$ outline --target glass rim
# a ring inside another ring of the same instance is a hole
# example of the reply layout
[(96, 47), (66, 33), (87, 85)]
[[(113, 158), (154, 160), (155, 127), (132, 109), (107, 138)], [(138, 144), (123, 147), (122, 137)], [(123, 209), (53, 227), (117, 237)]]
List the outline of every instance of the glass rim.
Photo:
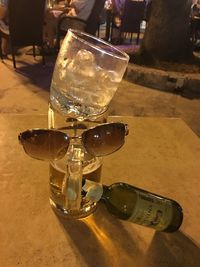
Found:
[[(92, 35), (85, 32), (80, 31), (75, 29), (71, 29), (71, 28), (67, 30), (73, 35), (73, 37), (82, 42), (88, 44), (95, 49), (105, 53), (116, 58), (121, 59), (128, 62), (130, 58), (128, 54), (118, 48), (117, 48), (108, 42), (102, 39)], [(102, 47), (100, 47), (82, 38), (81, 37), (81, 36), (85, 36), (97, 41), (111, 48), (113, 50), (109, 51), (106, 50)], [(115, 52), (116, 50), (116, 54)]]

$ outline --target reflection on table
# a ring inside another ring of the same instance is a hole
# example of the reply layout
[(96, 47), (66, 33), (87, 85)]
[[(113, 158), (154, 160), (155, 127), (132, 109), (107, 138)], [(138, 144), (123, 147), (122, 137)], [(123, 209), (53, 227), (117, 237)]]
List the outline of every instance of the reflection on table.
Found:
[(48, 171), (48, 163), (31, 159), (24, 152), (17, 139), (18, 133), (30, 128), (47, 126), (47, 115), (0, 115), (1, 155), (1, 185), (0, 189), (1, 211), (1, 240), (0, 265), (5, 267), (22, 266), (47, 266), (96, 267), (125, 266), (129, 267), (182, 266), (199, 266), (200, 258), (200, 227), (198, 215), (200, 211), (200, 140), (181, 119), (167, 118), (111, 117), (109, 121), (119, 121), (128, 123), (130, 131), (125, 144), (120, 150), (109, 156), (105, 157), (103, 165), (102, 182), (108, 185), (118, 181), (123, 181), (156, 193), (176, 200), (182, 205), (184, 212), (184, 220), (179, 232), (172, 234), (160, 233), (148, 228), (116, 219), (109, 214), (104, 206), (100, 205), (95, 213), (89, 217), (78, 221), (67, 221), (62, 218), (57, 217), (51, 209), (49, 204)]

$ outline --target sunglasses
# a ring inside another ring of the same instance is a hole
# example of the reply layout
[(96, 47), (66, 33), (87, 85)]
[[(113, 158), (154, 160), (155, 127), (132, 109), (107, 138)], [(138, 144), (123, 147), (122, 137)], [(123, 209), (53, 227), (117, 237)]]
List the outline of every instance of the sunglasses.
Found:
[(18, 138), (20, 142), (23, 146), (25, 152), (30, 156), (36, 159), (45, 160), (57, 160), (63, 158), (67, 152), (71, 139), (80, 139), (83, 146), (86, 151), (93, 156), (99, 157), (108, 155), (116, 151), (124, 144), (125, 140), (125, 136), (128, 135), (128, 124), (118, 123), (105, 123), (89, 129), (85, 131), (79, 136), (70, 137), (65, 133), (58, 130), (50, 129), (30, 129), (23, 132), (19, 134)]

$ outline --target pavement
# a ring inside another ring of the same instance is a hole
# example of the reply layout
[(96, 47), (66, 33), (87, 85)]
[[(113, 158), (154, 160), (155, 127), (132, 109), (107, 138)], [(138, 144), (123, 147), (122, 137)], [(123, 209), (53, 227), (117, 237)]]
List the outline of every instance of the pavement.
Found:
[[(133, 64), (129, 64), (127, 73), (120, 85), (113, 99), (110, 104), (109, 114), (114, 115), (148, 117), (159, 117), (182, 118), (191, 129), (200, 137), (200, 79), (199, 74), (195, 74), (195, 78), (191, 78), (189, 87), (184, 87), (183, 77), (179, 75), (178, 80), (173, 78), (165, 78), (166, 83), (162, 84), (163, 79), (160, 79), (161, 75), (153, 75), (147, 68), (144, 72), (144, 67), (142, 70), (143, 80), (141, 77), (141, 69), (135, 70), (139, 68)], [(35, 61), (31, 55), (20, 54), (16, 57), (17, 61), (17, 70), (13, 68), (11, 58), (5, 59), (4, 62), (0, 62), (0, 113), (9, 114), (28, 114), (32, 115), (39, 114), (47, 114), (49, 95), (49, 90), (54, 66), (56, 57), (52, 56), (46, 57), (46, 65), (42, 67), (41, 57), (37, 56)], [(146, 79), (144, 84), (140, 83)], [(169, 77), (167, 73), (164, 77)], [(167, 82), (169, 86), (165, 86)]]

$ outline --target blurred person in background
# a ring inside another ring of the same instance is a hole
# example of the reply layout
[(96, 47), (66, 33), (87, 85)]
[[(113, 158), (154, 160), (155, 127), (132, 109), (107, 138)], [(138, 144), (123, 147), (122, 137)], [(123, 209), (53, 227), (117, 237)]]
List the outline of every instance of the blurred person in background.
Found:
[[(0, 31), (7, 36), (9, 36), (8, 18), (8, 0), (0, 0)], [(4, 56), (6, 56), (8, 52), (8, 38), (6, 38), (2, 37), (2, 42), (1, 47), (2, 45), (2, 52)]]
[(197, 0), (196, 2), (192, 4), (191, 9), (191, 16), (192, 18), (196, 17), (200, 18), (200, 0)]
[(70, 11), (66, 14), (68, 15), (75, 16), (86, 21), (89, 16), (94, 5), (95, 1), (96, 0), (71, 0), (69, 3)]
[(200, 46), (200, 0), (198, 0), (194, 2), (191, 7), (191, 30), (193, 37), (192, 36), (194, 44), (194, 45), (198, 47)]
[[(45, 36), (49, 50), (54, 49), (55, 44), (55, 40), (57, 29), (58, 19), (59, 21), (60, 16), (63, 12), (62, 11), (58, 11), (51, 9), (47, 9), (46, 13), (45, 24)], [(95, 2), (95, 0), (70, 0), (72, 1), (68, 1), (68, 7), (65, 12), (68, 16), (76, 17), (85, 20), (87, 20), (90, 14)]]

